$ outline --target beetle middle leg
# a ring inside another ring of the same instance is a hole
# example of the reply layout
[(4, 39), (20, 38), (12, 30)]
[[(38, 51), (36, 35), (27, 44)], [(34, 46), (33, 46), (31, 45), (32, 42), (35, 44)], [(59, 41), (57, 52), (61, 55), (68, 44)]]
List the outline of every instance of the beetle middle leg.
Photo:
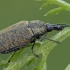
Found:
[(32, 49), (32, 53), (37, 57), (39, 58), (39, 56), (38, 55), (34, 53), (33, 49), (36, 41), (36, 39), (35, 39), (31, 42), (33, 43), (31, 49)]

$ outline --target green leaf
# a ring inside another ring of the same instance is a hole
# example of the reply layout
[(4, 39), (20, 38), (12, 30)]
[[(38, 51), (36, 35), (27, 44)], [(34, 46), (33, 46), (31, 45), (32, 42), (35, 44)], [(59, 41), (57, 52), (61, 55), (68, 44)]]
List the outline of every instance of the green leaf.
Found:
[(70, 63), (66, 68), (65, 70), (70, 70)]
[(34, 65), (37, 59), (36, 58), (32, 58), (31, 60), (26, 63), (26, 67), (27, 67), (31, 64), (33, 64)]
[(32, 70), (47, 70), (46, 58), (44, 57), (43, 57), (39, 65)]
[(50, 2), (47, 2), (45, 3), (41, 6), (39, 10), (40, 10), (48, 6), (49, 6)]
[(66, 2), (63, 0), (36, 0), (39, 1), (45, 1), (45, 3), (41, 6), (40, 10), (44, 8), (45, 7), (50, 6), (48, 5), (54, 4), (58, 6), (59, 6), (59, 8), (55, 8), (49, 11), (45, 14), (45, 16), (58, 13), (64, 10), (69, 11), (70, 13), (70, 4)]
[(2, 60), (0, 57), (0, 66), (3, 66), (7, 64), (7, 61), (6, 60)]
[(62, 11), (65, 10), (61, 7), (57, 8), (51, 10), (47, 12), (44, 16), (50, 15), (57, 14)]

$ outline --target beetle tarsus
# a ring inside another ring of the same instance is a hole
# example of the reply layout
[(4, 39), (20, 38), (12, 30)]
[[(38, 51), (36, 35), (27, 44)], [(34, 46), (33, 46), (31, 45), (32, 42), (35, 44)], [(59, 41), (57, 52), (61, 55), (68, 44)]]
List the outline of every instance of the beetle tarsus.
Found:
[(38, 59), (39, 57), (37, 54), (34, 54)]

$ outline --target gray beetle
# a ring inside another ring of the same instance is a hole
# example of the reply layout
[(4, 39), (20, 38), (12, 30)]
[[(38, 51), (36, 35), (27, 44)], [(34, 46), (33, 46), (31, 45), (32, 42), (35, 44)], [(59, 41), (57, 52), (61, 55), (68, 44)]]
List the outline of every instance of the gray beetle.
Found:
[[(53, 30), (58, 30), (56, 31), (61, 30), (62, 30), (66, 27), (70, 26), (66, 24), (51, 24), (47, 23), (45, 24), (44, 22), (37, 20), (32, 21), (28, 21), (22, 20), (24, 21), (21, 21), (6, 28), (0, 31), (0, 53), (6, 54), (7, 53), (13, 52), (14, 51), (15, 52), (19, 50), (21, 48), (27, 47), (26, 46), (27, 44), (32, 43), (32, 53), (37, 57), (39, 56), (37, 55), (33, 52), (33, 48), (36, 41), (36, 39), (40, 39), (42, 35), (46, 34), (47, 33), (52, 31)], [(48, 39), (47, 37), (47, 40), (53, 41), (55, 40)], [(60, 42), (56, 41), (54, 41), (58, 43)], [(13, 53), (12, 57), (14, 55)], [(10, 58), (9, 62), (11, 60)]]

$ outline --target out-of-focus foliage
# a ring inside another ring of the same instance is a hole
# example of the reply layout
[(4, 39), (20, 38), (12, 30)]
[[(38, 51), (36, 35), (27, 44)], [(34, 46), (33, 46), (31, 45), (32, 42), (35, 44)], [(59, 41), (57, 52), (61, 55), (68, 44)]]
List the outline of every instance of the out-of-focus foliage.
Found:
[(70, 4), (66, 2), (63, 0), (35, 0), (38, 1), (45, 1), (45, 3), (41, 6), (40, 10), (52, 4), (54, 4), (60, 7), (56, 8), (55, 8), (47, 12), (44, 16), (45, 16), (53, 14), (57, 14), (62, 11), (67, 10), (65, 11), (70, 11)]

